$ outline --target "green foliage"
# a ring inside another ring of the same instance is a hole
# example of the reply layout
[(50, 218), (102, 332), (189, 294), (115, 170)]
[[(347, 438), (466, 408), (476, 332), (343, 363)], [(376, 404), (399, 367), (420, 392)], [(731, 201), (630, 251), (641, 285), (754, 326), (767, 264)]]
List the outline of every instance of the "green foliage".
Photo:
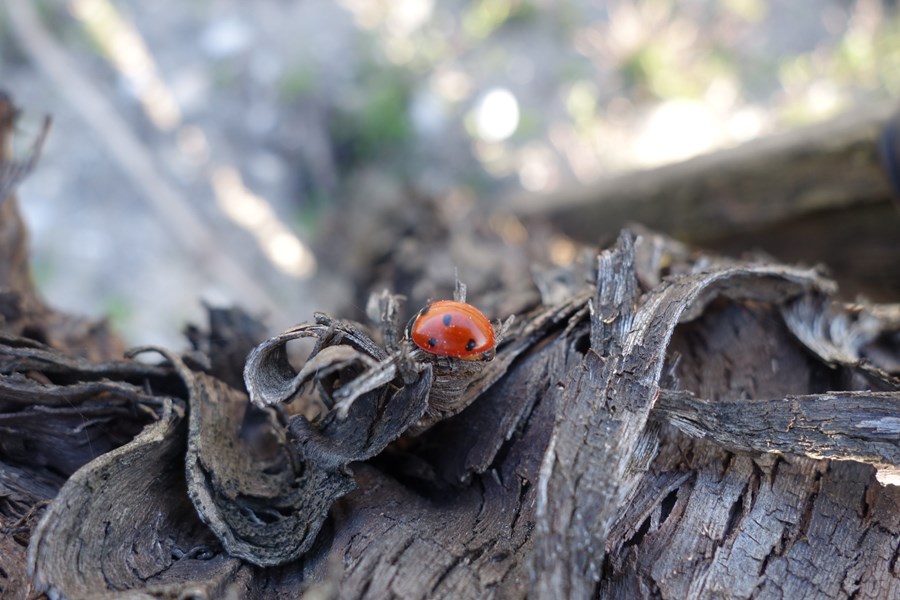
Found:
[(338, 109), (330, 124), (330, 129), (341, 159), (350, 165), (371, 160), (393, 152), (399, 148), (409, 139), (411, 131), (408, 115), (412, 82), (410, 72), (394, 67), (373, 67), (364, 70), (358, 88), (358, 97), (351, 100), (346, 107)]
[(39, 253), (32, 255), (30, 260), (32, 276), (36, 286), (40, 289), (46, 289), (50, 282), (54, 280), (57, 276), (55, 269), (56, 262)]
[(658, 68), (659, 62), (657, 54), (652, 46), (645, 46), (638, 49), (629, 56), (619, 67), (620, 74), (624, 81), (626, 88), (630, 90), (646, 90), (650, 88), (650, 80), (654, 71)]
[(471, 37), (477, 39), (483, 39), (488, 37), (501, 27), (508, 24), (526, 24), (533, 21), (538, 15), (538, 9), (534, 3), (524, 0), (478, 0), (463, 14), (462, 21), (463, 30)]
[(722, 0), (721, 3), (726, 11), (743, 20), (752, 23), (757, 23), (764, 19), (768, 11), (768, 5), (762, 0)]
[(856, 32), (851, 32), (843, 38), (836, 50), (831, 70), (833, 76), (840, 81), (856, 86), (882, 88), (892, 95), (900, 91), (900, 15), (884, 24), (875, 35), (866, 36)]

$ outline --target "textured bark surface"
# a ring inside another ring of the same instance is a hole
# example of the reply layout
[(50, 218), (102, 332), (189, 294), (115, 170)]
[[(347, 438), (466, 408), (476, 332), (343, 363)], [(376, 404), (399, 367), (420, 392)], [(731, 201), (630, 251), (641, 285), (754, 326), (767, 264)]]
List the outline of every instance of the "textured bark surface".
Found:
[[(42, 305), (29, 283), (19, 227), (0, 240), (10, 271), (25, 274), (7, 282), (9, 297), (34, 303), (43, 312), (7, 312), (0, 344), (0, 598), (295, 598), (307, 593), (316, 598), (884, 598), (900, 596), (900, 486), (900, 441), (900, 308), (896, 305), (841, 302), (822, 272), (759, 260), (736, 260), (698, 253), (666, 237), (639, 228), (621, 232), (616, 243), (566, 266), (532, 271), (535, 284), (524, 287), (528, 263), (480, 260), (469, 296), (493, 318), (500, 343), (491, 362), (466, 362), (428, 355), (403, 338), (402, 322), (417, 309), (387, 291), (371, 296), (367, 325), (322, 314), (265, 341), (262, 326), (238, 310), (211, 310), (209, 326), (187, 331), (194, 349), (183, 357), (164, 350), (116, 357), (104, 328), (35, 329), (39, 324), (73, 322)], [(380, 254), (380, 278), (408, 284), (418, 279), (410, 262)], [(308, 356), (292, 356), (291, 344), (303, 338), (313, 343)], [(521, 282), (507, 290), (496, 286), (506, 276)], [(442, 249), (424, 247), (421, 259)]]

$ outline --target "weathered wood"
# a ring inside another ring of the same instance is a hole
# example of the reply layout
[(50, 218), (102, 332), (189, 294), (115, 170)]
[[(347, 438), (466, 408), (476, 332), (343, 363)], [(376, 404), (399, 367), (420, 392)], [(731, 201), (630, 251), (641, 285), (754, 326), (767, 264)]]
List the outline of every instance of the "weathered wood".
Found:
[(193, 373), (176, 357), (171, 355), (167, 358), (172, 362), (188, 390), (189, 432), (185, 459), (189, 495), (200, 517), (218, 537), (229, 554), (257, 565), (282, 564), (300, 556), (312, 546), (334, 498), (344, 495), (353, 488), (352, 480), (342, 473), (329, 472), (298, 461), (289, 441), (287, 428), (273, 410), (261, 410), (249, 404), (245, 394), (212, 377)]
[(838, 460), (851, 460), (876, 466), (892, 466), (900, 463), (900, 446), (896, 443), (900, 435), (900, 399), (896, 393), (839, 392), (780, 398), (766, 401), (713, 401), (698, 398), (689, 392), (662, 390), (656, 405), (656, 417), (668, 421), (689, 435), (713, 440), (721, 447), (730, 451), (785, 453), (802, 453), (808, 457)]
[[(773, 394), (805, 391), (829, 370), (836, 374), (816, 385), (865, 381), (840, 374), (864, 365), (827, 366), (792, 337), (780, 314), (791, 315), (796, 329), (815, 302), (803, 302), (798, 312), (779, 308), (795, 295), (832, 288), (814, 272), (773, 265), (710, 262), (706, 271), (682, 273), (642, 293), (636, 258), (652, 240), (623, 235), (620, 245), (601, 256), (591, 298), (579, 294), (519, 320), (532, 323), (510, 333), (507, 343), (517, 354), (465, 410), (351, 470), (357, 490), (334, 503), (331, 520), (301, 559), (279, 567), (250, 571), (226, 556), (229, 551), (266, 565), (265, 548), (236, 545), (228, 530), (251, 532), (228, 515), (230, 502), (246, 502), (246, 495), (222, 493), (243, 488), (259, 476), (260, 467), (227, 453), (239, 448), (242, 404), (230, 391), (220, 398), (220, 412), (207, 405), (219, 384), (179, 367), (193, 425), (162, 437), (174, 443), (164, 454), (143, 457), (145, 440), (161, 443), (158, 423), (131, 443), (91, 461), (65, 484), (32, 539), (31, 561), (39, 588), (73, 597), (124, 588), (158, 597), (171, 597), (187, 586), (217, 595), (232, 585), (258, 596), (295, 595), (312, 583), (334, 579), (342, 597), (403, 598), (557, 596), (698, 597), (783, 586), (803, 595), (822, 588), (830, 598), (865, 589), (861, 579), (793, 577), (798, 564), (819, 565), (846, 541), (864, 535), (872, 558), (846, 552), (842, 568), (875, 576), (874, 592), (890, 591), (898, 583), (880, 563), (895, 548), (888, 508), (898, 501), (892, 488), (880, 488), (864, 461), (896, 466), (900, 440), (862, 420), (825, 419), (836, 397), (881, 400), (881, 424), (892, 424), (900, 394), (821, 394), (796, 400), (805, 411), (771, 410)], [(304, 417), (294, 417), (294, 442), (283, 445), (309, 466), (347, 464), (333, 459), (347, 440), (350, 456), (373, 457), (368, 436), (388, 414), (369, 411), (368, 393), (351, 406), (346, 420), (323, 421), (311, 429)], [(195, 514), (186, 500), (191, 485), (211, 490), (198, 507), (225, 548), (163, 532)], [(841, 327), (804, 328), (802, 342), (840, 363), (848, 361), (828, 350), (836, 344), (852, 359), (851, 340), (867, 343), (865, 337), (840, 335)], [(186, 443), (189, 481), (180, 467), (152, 477), (171, 504), (162, 509), (163, 497), (135, 483), (134, 476), (184, 460)], [(366, 363), (346, 362), (339, 352), (337, 371), (323, 367), (322, 376), (345, 385), (364, 375)], [(856, 516), (843, 512), (839, 533), (819, 534), (835, 506), (857, 507), (871, 501), (873, 508)], [(689, 404), (687, 393), (659, 392), (660, 384), (707, 393), (713, 413)], [(174, 539), (177, 557), (143, 551), (153, 538)], [(348, 338), (314, 324), (321, 335), (319, 354)], [(112, 497), (122, 502), (107, 536), (96, 536), (98, 518), (110, 519)], [(854, 460), (847, 469), (799, 456), (821, 453)], [(869, 329), (891, 326), (882, 311), (855, 317)], [(76, 539), (87, 562), (73, 574), (65, 565)], [(821, 430), (841, 430), (846, 436), (829, 439), (801, 434), (814, 419)], [(742, 433), (740, 418), (768, 411), (770, 422), (756, 420), (757, 430)], [(715, 441), (694, 441), (664, 424), (671, 420), (690, 434)], [(329, 436), (329, 426), (342, 433), (311, 446), (304, 436)], [(829, 477), (831, 502), (821, 501), (823, 473)], [(326, 488), (314, 486), (303, 495), (327, 499)], [(576, 311), (571, 300), (590, 301), (591, 311)], [(204, 548), (202, 569), (188, 549)], [(781, 463), (769, 459), (774, 448), (785, 453)], [(169, 515), (153, 522), (146, 510)], [(19, 354), (44, 352), (42, 348), (18, 349)], [(287, 512), (292, 520), (303, 516), (303, 510)], [(886, 533), (865, 525), (874, 519)]]
[[(159, 364), (66, 355), (74, 336), (29, 339), (20, 313), (10, 312), (0, 344), (0, 595), (18, 600), (44, 593), (54, 598), (295, 598), (304, 593), (351, 598), (882, 598), (900, 595), (900, 486), (879, 484), (900, 474), (900, 307), (837, 301), (835, 285), (817, 270), (785, 266), (765, 258), (738, 260), (699, 253), (664, 236), (640, 229), (622, 232), (616, 245), (568, 267), (540, 272), (535, 287), (506, 300), (498, 289), (487, 309), (504, 318), (503, 307), (517, 306), (516, 319), (496, 327), (503, 336), (492, 362), (463, 363), (415, 349), (402, 335), (403, 310), (398, 295), (379, 292), (368, 305), (372, 328), (322, 314), (260, 344), (260, 326), (240, 311), (211, 312), (209, 330), (189, 329), (194, 350), (182, 358), (164, 350)], [(314, 340), (313, 352), (297, 368), (288, 360), (287, 343), (304, 336)], [(498, 279), (485, 275), (473, 296), (484, 297)], [(10, 286), (11, 298), (27, 292)]]
[(534, 589), (540, 597), (589, 597), (598, 579), (607, 534), (620, 506), (638, 480), (633, 471), (634, 454), (651, 408), (659, 392), (658, 382), (662, 373), (668, 341), (683, 312), (710, 287), (731, 287), (730, 293), (751, 299), (758, 287), (765, 297), (779, 292), (779, 286), (763, 285), (778, 279), (790, 284), (785, 292), (796, 294), (817, 287), (816, 274), (771, 267), (732, 268), (689, 276), (669, 282), (648, 295), (638, 309), (632, 243), (624, 236), (615, 252), (602, 255), (592, 322), (591, 348), (581, 368), (568, 374), (558, 394), (561, 413), (568, 417), (558, 422), (545, 459), (541, 484), (546, 491), (539, 500)]
[[(717, 447), (674, 437), (662, 442), (658, 461), (651, 470), (684, 472), (687, 479), (673, 483), (669, 477), (653, 488), (652, 481), (663, 476), (652, 473), (632, 505), (651, 508), (622, 520), (638, 529), (616, 528), (611, 539), (605, 575), (597, 589), (603, 598), (887, 598), (897, 596), (900, 586), (894, 567), (898, 556), (898, 488), (878, 485), (871, 470), (852, 463), (832, 463), (789, 457), (762, 459), (757, 455), (723, 453)], [(677, 455), (679, 464), (672, 464), (671, 458)]]
[(589, 243), (611, 238), (626, 224), (637, 222), (687, 241), (726, 253), (741, 253), (759, 248), (782, 261), (827, 264), (848, 298), (861, 292), (883, 302), (895, 299), (900, 291), (900, 257), (894, 241), (900, 237), (900, 113), (894, 103), (859, 109), (828, 122), (761, 139), (671, 165), (617, 176), (584, 187), (564, 189), (550, 196), (522, 195), (509, 200), (509, 208), (533, 224), (549, 222), (576, 239)]
[(138, 598), (179, 597), (187, 589), (215, 596), (231, 583), (240, 570), (248, 568), (239, 559), (227, 556), (218, 549), (218, 540), (201, 524), (188, 499), (182, 463), (186, 434), (181, 407), (169, 403), (159, 420), (129, 443), (94, 460), (68, 480), (34, 532), (27, 557), (36, 588), (54, 597), (73, 598), (112, 598), (121, 596), (120, 591), (129, 590)]
[[(686, 438), (663, 426), (659, 453), (630, 501), (637, 513), (622, 517), (609, 539), (605, 576), (599, 586), (601, 597), (629, 598), (664, 597), (852, 597), (891, 597), (897, 590), (896, 575), (886, 576), (897, 555), (895, 504), (900, 498), (900, 487), (878, 485), (872, 468), (853, 463), (829, 463), (796, 457), (796, 452), (779, 456), (765, 450), (749, 452)], [(807, 352), (797, 352), (797, 341), (763, 306), (715, 303), (697, 319), (678, 327), (671, 345), (672, 363), (666, 384), (708, 395), (716, 404), (739, 407), (753, 415), (780, 394), (819, 392), (869, 383), (856, 378), (839, 365), (826, 368)], [(836, 449), (850, 438), (863, 439), (873, 432), (862, 423), (844, 422), (842, 411), (836, 409), (830, 422), (852, 426), (848, 438), (838, 436), (830, 441)], [(785, 435), (808, 447), (801, 431), (785, 427), (763, 434), (775, 438)], [(823, 484), (829, 487), (828, 495), (852, 510), (833, 513), (833, 501), (822, 502)], [(871, 543), (874, 555), (858, 551), (860, 535)], [(884, 443), (898, 447), (898, 437), (885, 436)], [(665, 411), (664, 392), (656, 406)], [(847, 573), (867, 572), (861, 580)], [(821, 334), (827, 327), (813, 329)]]

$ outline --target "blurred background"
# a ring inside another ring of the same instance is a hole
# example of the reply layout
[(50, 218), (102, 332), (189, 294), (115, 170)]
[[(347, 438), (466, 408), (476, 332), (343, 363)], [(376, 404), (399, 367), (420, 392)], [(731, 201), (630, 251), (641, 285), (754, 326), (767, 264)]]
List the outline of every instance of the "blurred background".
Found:
[[(36, 281), (53, 306), (95, 318), (108, 315), (130, 344), (156, 343), (181, 348), (184, 323), (204, 321), (201, 300), (214, 305), (237, 301), (264, 317), (272, 330), (310, 318), (314, 310), (348, 311), (347, 284), (331, 264), (354, 241), (329, 235), (333, 223), (415, 194), (448, 210), (503, 215), (509, 199), (524, 192), (553, 200), (570, 190), (628, 170), (660, 165), (810, 123), (900, 95), (900, 14), (893, 0), (664, 0), (591, 2), (587, 0), (274, 0), (240, 1), (6, 0), (0, 4), (0, 84), (24, 110), (19, 139), (23, 149), (38, 132), (41, 117), (51, 113), (55, 122), (39, 168), (20, 189), (21, 206), (30, 230)], [(489, 222), (504, 236), (517, 236), (514, 216)]]

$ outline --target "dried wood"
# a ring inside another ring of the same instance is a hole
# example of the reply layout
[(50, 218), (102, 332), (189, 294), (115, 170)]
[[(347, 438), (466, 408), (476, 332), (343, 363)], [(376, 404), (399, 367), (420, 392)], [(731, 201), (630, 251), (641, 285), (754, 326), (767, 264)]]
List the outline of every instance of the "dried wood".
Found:
[(898, 394), (889, 392), (837, 392), (796, 396), (754, 402), (699, 399), (690, 392), (662, 390), (656, 405), (656, 417), (666, 420), (693, 437), (712, 439), (723, 448), (744, 452), (799, 453), (816, 459), (849, 460), (888, 468), (900, 463), (900, 450), (896, 443), (900, 433)]
[(508, 207), (534, 226), (549, 220), (563, 232), (586, 243), (613, 238), (621, 228), (635, 222), (723, 253), (738, 254), (760, 249), (783, 262), (815, 264), (826, 263), (848, 298), (860, 294), (882, 301), (895, 301), (900, 291), (900, 256), (894, 242), (900, 235), (900, 115), (896, 102), (862, 107), (825, 122), (766, 137), (670, 165), (613, 176), (585, 186), (563, 189), (550, 195), (525, 195), (511, 199)]
[[(896, 305), (846, 304), (819, 270), (787, 266), (764, 258), (737, 260), (696, 252), (662, 235), (639, 229), (623, 231), (614, 245), (577, 264), (537, 273), (534, 289), (508, 300), (495, 293), (491, 316), (507, 317), (498, 307), (518, 306), (516, 319), (496, 323), (502, 338), (493, 361), (469, 363), (428, 355), (404, 339), (401, 317), (409, 313), (398, 295), (379, 291), (368, 304), (369, 326), (323, 314), (264, 341), (261, 326), (238, 310), (210, 312), (209, 327), (188, 329), (193, 350), (182, 357), (161, 349), (160, 363), (95, 356), (67, 345), (79, 338), (49, 335), (33, 326), (66, 320), (43, 306), (41, 315), (9, 312), (0, 344), (0, 596), (18, 599), (44, 594), (54, 598), (294, 598), (300, 596), (362, 598), (886, 598), (900, 595), (900, 486), (887, 484), (900, 474), (900, 311)], [(312, 353), (299, 362), (287, 346), (301, 337), (313, 341)], [(17, 233), (0, 241), (13, 260), (25, 260)], [(11, 298), (34, 294), (26, 277), (10, 281)], [(107, 334), (95, 329), (84, 338), (89, 347)], [(490, 277), (472, 293), (485, 298)]]

